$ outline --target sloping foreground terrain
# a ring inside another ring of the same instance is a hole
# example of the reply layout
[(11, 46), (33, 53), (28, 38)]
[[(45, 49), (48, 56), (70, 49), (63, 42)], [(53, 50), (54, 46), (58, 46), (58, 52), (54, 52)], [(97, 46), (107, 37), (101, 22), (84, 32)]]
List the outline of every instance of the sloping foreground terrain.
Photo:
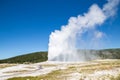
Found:
[(83, 62), (49, 62), (51, 61), (37, 63), (31, 64), (0, 64), (4, 67), (0, 67), (0, 80), (120, 80), (120, 60), (116, 59), (106, 59), (102, 60), (98, 60)]

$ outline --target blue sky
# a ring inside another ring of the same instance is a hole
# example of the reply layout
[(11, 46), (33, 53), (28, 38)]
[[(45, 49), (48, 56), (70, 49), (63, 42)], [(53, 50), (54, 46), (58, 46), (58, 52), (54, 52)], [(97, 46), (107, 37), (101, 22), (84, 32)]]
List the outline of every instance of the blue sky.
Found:
[[(61, 25), (66, 25), (68, 21), (68, 19), (72, 16), (76, 16), (85, 12), (87, 12), (89, 7), (94, 3), (98, 4), (101, 8), (103, 4), (106, 3), (106, 0), (0, 0), (0, 59), (6, 58), (18, 55), (34, 52), (39, 51), (47, 51), (49, 38), (50, 33), (56, 29), (60, 30)], [(112, 18), (108, 20), (102, 25), (99, 27), (101, 31), (105, 32), (107, 34), (108, 44), (107, 46), (104, 46), (104, 48), (120, 48), (120, 24), (120, 9), (118, 9), (118, 11), (116, 15)]]

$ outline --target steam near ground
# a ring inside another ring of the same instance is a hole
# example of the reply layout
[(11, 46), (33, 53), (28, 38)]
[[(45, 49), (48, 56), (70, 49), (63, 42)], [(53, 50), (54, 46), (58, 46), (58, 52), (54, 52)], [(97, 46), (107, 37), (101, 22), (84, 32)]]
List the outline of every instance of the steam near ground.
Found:
[[(51, 33), (49, 40), (48, 58), (48, 60), (63, 61), (83, 61), (87, 59), (84, 53), (87, 51), (82, 51), (79, 53), (78, 54), (77, 48), (80, 48), (78, 47), (85, 49), (89, 48), (92, 49), (100, 48), (99, 45), (100, 47), (103, 37), (104, 39), (105, 33), (101, 31), (99, 31), (97, 27), (100, 27), (105, 21), (111, 17), (112, 17), (116, 14), (118, 3), (119, 5), (120, 0), (107, 0), (107, 3), (102, 6), (104, 7), (100, 8), (97, 4), (93, 4), (89, 9), (88, 12), (85, 13), (76, 17), (70, 17), (70, 18), (67, 25), (61, 26), (61, 30), (55, 30), (55, 31)], [(88, 56), (92, 58), (90, 59), (95, 59), (95, 57), (98, 58), (94, 55), (90, 54), (90, 53), (88, 50), (89, 55)], [(86, 40), (84, 39), (82, 39), (86, 36)], [(84, 35), (85, 33), (86, 35)]]

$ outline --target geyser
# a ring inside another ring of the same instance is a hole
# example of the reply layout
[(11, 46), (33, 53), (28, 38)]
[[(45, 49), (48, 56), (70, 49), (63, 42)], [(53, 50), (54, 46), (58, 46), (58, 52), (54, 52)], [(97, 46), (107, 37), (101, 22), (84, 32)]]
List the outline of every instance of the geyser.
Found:
[[(82, 51), (82, 50), (78, 52), (77, 49), (77, 44), (79, 44), (79, 40), (77, 39), (82, 39), (83, 34), (90, 32), (89, 34), (90, 34), (93, 36), (88, 39), (90, 39), (89, 42), (92, 43), (91, 46), (89, 46), (91, 44), (88, 44), (86, 43), (87, 46), (92, 47), (92, 48), (97, 47), (93, 44), (96, 44), (96, 40), (100, 40), (103, 36), (104, 34), (105, 33), (98, 30), (97, 31), (97, 26), (99, 26), (104, 23), (106, 19), (115, 15), (117, 9), (118, 3), (119, 5), (120, 0), (108, 0), (108, 4), (107, 2), (104, 6), (103, 4), (103, 8), (101, 8), (96, 4), (94, 4), (90, 7), (88, 12), (83, 14), (84, 15), (79, 15), (76, 17), (70, 17), (70, 18), (67, 25), (61, 27), (61, 30), (55, 30), (55, 31), (51, 33), (49, 40), (48, 55), (48, 60), (61, 61), (83, 61), (87, 59), (88, 58), (95, 59), (95, 56), (91, 54), (88, 54), (89, 53), (91, 52), (87, 51)], [(82, 44), (78, 46), (82, 46), (80, 47), (84, 46)], [(87, 52), (87, 56), (86, 55)]]

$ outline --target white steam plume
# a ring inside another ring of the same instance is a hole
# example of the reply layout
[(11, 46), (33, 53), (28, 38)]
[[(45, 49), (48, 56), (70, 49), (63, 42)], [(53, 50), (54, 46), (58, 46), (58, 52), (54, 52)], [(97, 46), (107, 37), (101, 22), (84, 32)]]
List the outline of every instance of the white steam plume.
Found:
[(79, 38), (81, 38), (83, 34), (90, 31), (91, 30), (93, 30), (94, 37), (93, 35), (92, 39), (96, 39), (94, 41), (98, 39), (98, 40), (102, 38), (104, 33), (97, 30), (96, 27), (99, 25), (103, 24), (105, 20), (112, 16), (114, 16), (116, 12), (118, 4), (119, 4), (120, 0), (108, 0), (108, 3), (104, 5), (102, 9), (96, 4), (94, 4), (90, 7), (88, 12), (83, 14), (83, 16), (81, 15), (76, 16), (78, 17), (71, 17), (69, 20), (67, 25), (61, 27), (61, 30), (55, 30), (55, 31), (51, 33), (49, 40), (48, 56), (48, 60), (52, 60), (67, 61), (81, 61), (85, 60), (85, 56), (86, 55), (82, 54), (82, 50), (78, 56), (76, 49), (76, 45), (80, 43), (77, 40), (79, 34)]

